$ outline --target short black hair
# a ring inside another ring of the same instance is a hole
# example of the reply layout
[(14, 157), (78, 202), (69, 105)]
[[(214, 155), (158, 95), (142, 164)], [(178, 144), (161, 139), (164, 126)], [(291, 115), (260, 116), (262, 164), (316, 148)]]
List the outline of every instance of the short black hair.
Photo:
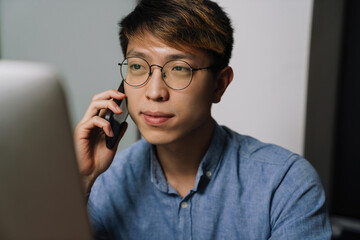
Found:
[(229, 17), (217, 3), (209, 0), (141, 0), (134, 10), (119, 22), (120, 29), (119, 36), (122, 49), (124, 56), (126, 56), (127, 47), (130, 39), (139, 35), (147, 31), (163, 41), (168, 45), (178, 49), (185, 47), (190, 47), (202, 49), (209, 53), (214, 62), (213, 64), (219, 68), (223, 68), (228, 66), (230, 60), (233, 47), (233, 29)]

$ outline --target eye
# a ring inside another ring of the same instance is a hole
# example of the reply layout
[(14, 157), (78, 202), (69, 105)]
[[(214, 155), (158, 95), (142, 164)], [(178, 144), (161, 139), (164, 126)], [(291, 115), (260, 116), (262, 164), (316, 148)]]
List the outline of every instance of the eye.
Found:
[(182, 79), (186, 78), (186, 79), (190, 76), (192, 71), (190, 66), (185, 62), (181, 61), (171, 61), (167, 63), (164, 66), (163, 72), (166, 73), (167, 78), (172, 79)]
[(175, 66), (175, 68), (174, 66), (172, 70), (177, 71), (182, 71), (185, 69), (183, 67), (179, 66)]
[(190, 71), (190, 68), (189, 67), (181, 66), (175, 66), (171, 69), (174, 71), (186, 71), (186, 72)]
[(189, 67), (181, 66), (174, 66), (172, 69), (172, 71), (181, 72), (190, 72), (191, 71)]
[(140, 70), (141, 68), (145, 68), (139, 64), (132, 64), (131, 66), (130, 64), (130, 69), (133, 70)]

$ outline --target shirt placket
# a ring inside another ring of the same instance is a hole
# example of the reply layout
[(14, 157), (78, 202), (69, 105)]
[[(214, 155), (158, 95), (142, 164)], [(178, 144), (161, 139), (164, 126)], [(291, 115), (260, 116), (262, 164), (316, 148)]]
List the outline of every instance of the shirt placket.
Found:
[(191, 209), (192, 205), (191, 200), (191, 198), (185, 198), (180, 201), (178, 205), (178, 217), (179, 231), (179, 235), (178, 239), (181, 240), (188, 240), (192, 239), (191, 229), (192, 229)]

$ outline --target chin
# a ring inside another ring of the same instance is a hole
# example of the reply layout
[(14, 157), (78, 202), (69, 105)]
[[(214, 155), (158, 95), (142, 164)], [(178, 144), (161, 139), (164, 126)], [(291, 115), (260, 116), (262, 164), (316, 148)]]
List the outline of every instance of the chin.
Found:
[(154, 130), (154, 131), (140, 131), (144, 139), (153, 145), (159, 145), (168, 144), (174, 142), (176, 138), (175, 136), (172, 136), (172, 134), (168, 132), (158, 131)]

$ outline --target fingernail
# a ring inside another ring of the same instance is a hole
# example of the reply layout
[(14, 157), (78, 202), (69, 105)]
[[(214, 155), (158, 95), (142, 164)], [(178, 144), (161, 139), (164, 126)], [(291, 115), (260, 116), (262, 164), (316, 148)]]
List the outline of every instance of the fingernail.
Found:
[(111, 129), (109, 132), (109, 137), (113, 137), (114, 135), (113, 131)]

